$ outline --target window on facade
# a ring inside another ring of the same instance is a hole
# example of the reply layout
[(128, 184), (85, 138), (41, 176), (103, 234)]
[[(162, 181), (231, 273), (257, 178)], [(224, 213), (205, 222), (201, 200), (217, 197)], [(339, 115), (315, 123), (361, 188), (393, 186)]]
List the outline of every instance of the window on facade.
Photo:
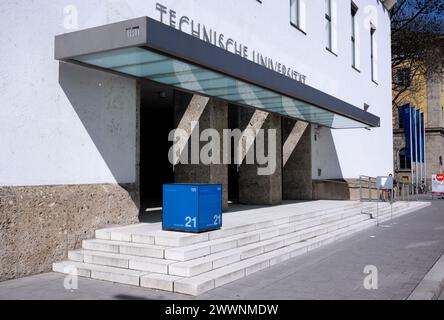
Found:
[(298, 28), (300, 28), (300, 0), (290, 0), (290, 20), (292, 25)]
[(408, 68), (404, 68), (399, 70), (396, 72), (396, 84), (397, 86), (402, 88), (406, 88), (410, 87), (411, 83), (411, 76), (410, 69)]
[(404, 108), (400, 107), (398, 109), (398, 124), (400, 129), (404, 129), (403, 116), (403, 109)]
[(326, 11), (325, 15), (326, 23), (326, 30), (327, 42), (326, 40), (327, 45), (327, 49), (331, 51), (332, 49), (332, 5), (331, 0), (325, 0)]
[(402, 170), (411, 169), (411, 163), (408, 159), (406, 155), (406, 151), (405, 148), (404, 148), (399, 151), (399, 159), (400, 169)]
[(375, 54), (376, 56), (375, 47), (375, 38), (376, 28), (372, 25), (371, 24), (370, 33), (370, 37), (371, 45), (370, 49), (371, 59), (371, 73), (372, 81), (376, 82), (377, 81), (376, 77)]
[(351, 5), (351, 31), (352, 29), (351, 36), (352, 56), (352, 66), (357, 69), (357, 56), (356, 37), (356, 16), (358, 11), (358, 7), (353, 3)]

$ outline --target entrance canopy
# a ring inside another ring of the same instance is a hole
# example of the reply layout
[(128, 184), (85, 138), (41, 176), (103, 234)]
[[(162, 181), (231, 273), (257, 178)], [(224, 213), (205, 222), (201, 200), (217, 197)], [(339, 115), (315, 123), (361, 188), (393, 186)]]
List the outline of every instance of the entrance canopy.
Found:
[(79, 64), (124, 75), (153, 81), (194, 93), (221, 99), (234, 104), (244, 105), (288, 117), (332, 128), (367, 128), (380, 126), (380, 118), (374, 115), (302, 83), (189, 35), (147, 17), (131, 20), (57, 36), (55, 42), (55, 56), (57, 60)]

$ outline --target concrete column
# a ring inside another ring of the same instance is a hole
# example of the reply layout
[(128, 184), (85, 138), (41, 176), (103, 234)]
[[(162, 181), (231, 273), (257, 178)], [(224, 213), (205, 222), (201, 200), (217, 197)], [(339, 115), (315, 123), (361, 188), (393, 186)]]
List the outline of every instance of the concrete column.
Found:
[(290, 119), (284, 119), (282, 131), (283, 137), (283, 185), (283, 200), (312, 200), (312, 170), (311, 147), (311, 129), (309, 124), (303, 122)]
[[(219, 100), (204, 97), (176, 91), (175, 94), (175, 127), (186, 130), (189, 135), (193, 130), (193, 135), (199, 136), (206, 129), (215, 129), (223, 139), (223, 130), (228, 128), (228, 104)], [(215, 164), (205, 165), (200, 160), (199, 154), (202, 149), (209, 142), (198, 142), (199, 149), (192, 147), (189, 140), (187, 146), (189, 158), (188, 164), (178, 164), (175, 168), (175, 183), (212, 183), (223, 184), (223, 208), (225, 211), (228, 207), (228, 165), (222, 164), (223, 160), (223, 154), (222, 150), (223, 144), (221, 139), (220, 148), (220, 164)], [(192, 128), (192, 122), (197, 121), (199, 125), (199, 131), (197, 132), (197, 127)], [(198, 159), (198, 164), (191, 162), (193, 157)]]
[[(265, 148), (266, 154), (272, 152), (276, 152), (276, 169), (272, 175), (258, 175), (258, 169), (267, 165), (257, 165), (257, 158), (253, 164), (246, 164), (245, 159), (239, 169), (239, 202), (243, 204), (266, 205), (276, 205), (282, 203), (282, 153), (281, 130), (281, 117), (273, 114), (270, 114), (245, 108), (240, 108), (239, 119), (240, 129), (244, 131), (246, 128), (255, 129), (276, 129), (276, 150), (272, 151), (268, 150), (268, 132), (265, 132)], [(249, 152), (254, 152), (254, 143)]]

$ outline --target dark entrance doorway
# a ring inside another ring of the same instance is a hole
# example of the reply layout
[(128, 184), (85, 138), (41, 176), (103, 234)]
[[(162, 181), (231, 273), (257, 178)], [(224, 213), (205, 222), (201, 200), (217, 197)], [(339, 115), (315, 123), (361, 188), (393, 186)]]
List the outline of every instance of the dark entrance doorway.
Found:
[[(236, 155), (235, 145), (232, 140), (230, 144), (231, 148), (231, 164), (228, 165), (228, 199), (230, 203), (239, 203), (239, 168), (237, 163), (236, 165), (235, 153)], [(230, 104), (228, 106), (228, 129), (233, 130), (239, 128), (239, 106)]]
[(141, 82), (140, 121), (140, 195), (141, 213), (150, 212), (162, 206), (162, 197), (163, 183), (174, 183), (174, 175), (173, 168), (168, 159), (168, 152), (173, 143), (168, 141), (169, 132), (174, 129), (174, 89), (153, 83)]

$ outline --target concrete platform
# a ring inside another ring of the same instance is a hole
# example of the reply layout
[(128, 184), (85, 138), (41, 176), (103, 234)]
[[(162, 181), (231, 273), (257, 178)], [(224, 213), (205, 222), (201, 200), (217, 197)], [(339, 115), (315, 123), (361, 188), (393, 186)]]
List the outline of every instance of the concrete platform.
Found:
[(379, 216), (379, 223), (430, 206), (429, 202), (395, 202), (392, 207), (387, 203), (380, 203), (376, 214), (376, 204), (350, 201), (316, 201), (287, 204), (280, 206), (250, 209), (224, 214), (224, 226), (221, 230), (198, 234), (162, 231), (159, 222), (112, 228), (96, 231), (96, 239), (84, 241), (82, 250), (70, 252), (69, 256), (70, 260), (54, 264), (54, 271), (68, 273), (76, 269), (78, 275), (91, 278), (191, 295), (199, 295), (213, 289), (242, 278), (323, 246), (330, 243), (376, 225), (376, 220), (371, 218)]

